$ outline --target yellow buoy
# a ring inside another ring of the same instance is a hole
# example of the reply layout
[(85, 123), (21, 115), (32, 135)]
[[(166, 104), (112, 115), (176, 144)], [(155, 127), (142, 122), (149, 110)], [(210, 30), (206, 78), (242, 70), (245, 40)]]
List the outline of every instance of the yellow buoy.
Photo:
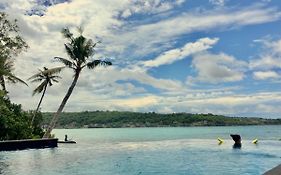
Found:
[(218, 142), (219, 145), (223, 143), (225, 141), (223, 139), (219, 138), (217, 138)]
[(252, 142), (253, 144), (257, 144), (258, 143), (258, 139), (254, 139)]

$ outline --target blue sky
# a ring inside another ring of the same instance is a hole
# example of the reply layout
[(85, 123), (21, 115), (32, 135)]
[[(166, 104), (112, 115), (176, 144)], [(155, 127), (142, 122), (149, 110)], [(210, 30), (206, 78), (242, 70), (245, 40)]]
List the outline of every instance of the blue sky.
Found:
[[(66, 57), (63, 47), (64, 40), (60, 33), (61, 28), (68, 26), (74, 31), (76, 26), (83, 25), (85, 36), (103, 42), (97, 46), (97, 52), (93, 59), (110, 58), (114, 65), (107, 68), (99, 68), (93, 71), (84, 71), (73, 95), (66, 107), (66, 111), (101, 110), (113, 110), (169, 113), (174, 112), (207, 113), (222, 114), (232, 116), (263, 117), (280, 118), (281, 93), (280, 89), (281, 69), (281, 2), (277, 0), (262, 0), (258, 1), (246, 0), (118, 0), (18, 0), (11, 2), (7, 0), (0, 0), (0, 8), (12, 18), (18, 19), (22, 34), (30, 46), (29, 50), (16, 58), (16, 74), (26, 79), (36, 72), (37, 68), (45, 66), (52, 67), (60, 65), (53, 60), (54, 55)], [(48, 90), (46, 98), (42, 106), (42, 111), (55, 111), (72, 79), (72, 71), (64, 70), (61, 82)], [(31, 97), (32, 90), (37, 84), (30, 84), (29, 88), (19, 85), (9, 85), (10, 95), (13, 101), (23, 104), (24, 109), (33, 109), (36, 105), (39, 96)]]

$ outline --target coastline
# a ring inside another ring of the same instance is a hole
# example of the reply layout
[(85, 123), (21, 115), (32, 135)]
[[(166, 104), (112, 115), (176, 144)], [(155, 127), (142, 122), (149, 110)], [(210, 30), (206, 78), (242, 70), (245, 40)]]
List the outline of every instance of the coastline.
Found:
[[(63, 112), (60, 117), (57, 123), (56, 128), (127, 128), (150, 127), (185, 127), (208, 126), (239, 126), (262, 125), (281, 125), (281, 119), (259, 118), (235, 117), (231, 117), (220, 115), (210, 114), (212, 113), (204, 114), (178, 113), (162, 114), (151, 112), (148, 113), (132, 112), (106, 111), (86, 111), (82, 112)], [(53, 113), (49, 112), (43, 112), (43, 125), (48, 125)]]

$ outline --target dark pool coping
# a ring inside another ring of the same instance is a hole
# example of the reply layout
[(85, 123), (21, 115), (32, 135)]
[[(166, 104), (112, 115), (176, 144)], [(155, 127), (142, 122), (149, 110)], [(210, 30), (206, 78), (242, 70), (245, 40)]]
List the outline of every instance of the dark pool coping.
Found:
[(14, 140), (0, 141), (0, 151), (11, 151), (16, 150), (33, 149), (51, 148), (57, 147), (58, 143), (58, 139), (56, 138), (46, 138), (42, 139), (30, 139), (18, 140)]
[(281, 164), (268, 171), (263, 174), (265, 175), (281, 175)]

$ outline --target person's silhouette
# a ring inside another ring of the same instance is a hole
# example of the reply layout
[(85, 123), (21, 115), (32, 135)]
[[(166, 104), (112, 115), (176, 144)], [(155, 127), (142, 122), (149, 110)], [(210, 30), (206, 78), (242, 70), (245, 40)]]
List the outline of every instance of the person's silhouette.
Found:
[(237, 134), (233, 134), (229, 135), (231, 136), (235, 143), (234, 142), (233, 148), (241, 148), (242, 144), (241, 143), (241, 136)]

